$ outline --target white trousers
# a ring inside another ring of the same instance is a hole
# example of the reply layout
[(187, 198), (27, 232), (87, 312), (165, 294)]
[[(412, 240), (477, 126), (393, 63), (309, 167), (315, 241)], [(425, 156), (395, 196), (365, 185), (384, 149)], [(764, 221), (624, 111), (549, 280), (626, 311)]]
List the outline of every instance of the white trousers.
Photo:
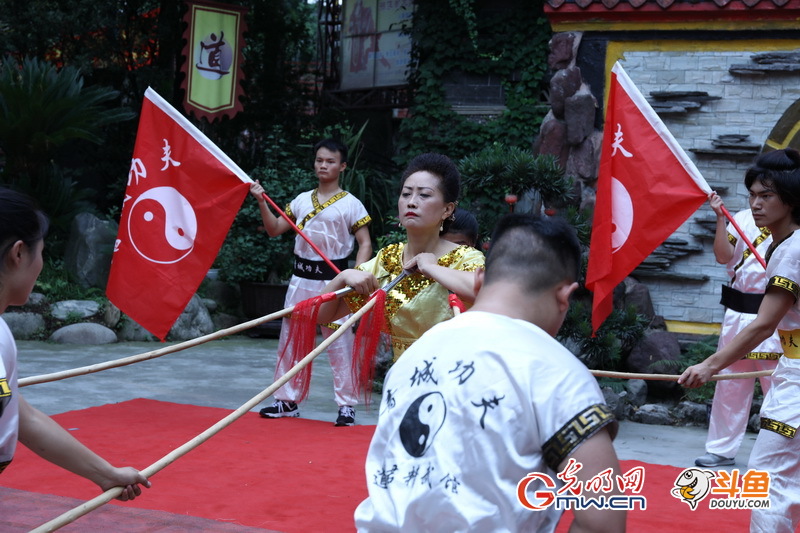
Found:
[(750, 457), (748, 468), (770, 472), (770, 509), (752, 511), (750, 533), (794, 533), (800, 521), (800, 436), (790, 439), (771, 431), (762, 429), (759, 433)]
[[(353, 406), (359, 403), (358, 395), (353, 382), (351, 372), (351, 362), (354, 337), (353, 329), (349, 328), (327, 348), (327, 353), (332, 370), (334, 389), (334, 398), (338, 406), (348, 405)], [(300, 396), (298, 388), (290, 380), (275, 392), (275, 398), (280, 400), (297, 402)], [(288, 334), (290, 327), (290, 319), (283, 318), (280, 336), (278, 354), (283, 346), (288, 342)], [(281, 362), (279, 358), (274, 375), (276, 380), (285, 374), (292, 366), (289, 360)], [(322, 336), (326, 339), (335, 331), (325, 326), (321, 327)]]
[[(749, 379), (739, 379), (721, 380), (716, 383), (711, 412), (707, 439), (705, 448), (707, 452), (730, 458), (735, 457), (743, 440), (750, 414), (755, 382), (755, 378)], [(765, 360), (743, 359), (734, 363), (719, 373), (722, 374), (767, 370), (773, 370), (777, 365), (778, 360)], [(766, 397), (771, 383), (771, 377), (759, 378), (762, 390)]]

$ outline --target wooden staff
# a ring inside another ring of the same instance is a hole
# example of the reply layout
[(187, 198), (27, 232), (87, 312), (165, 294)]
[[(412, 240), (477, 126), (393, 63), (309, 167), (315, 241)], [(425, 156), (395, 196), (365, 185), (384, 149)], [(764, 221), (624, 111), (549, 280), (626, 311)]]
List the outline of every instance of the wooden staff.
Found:
[[(596, 370), (589, 370), (596, 377), (602, 377), (622, 379), (635, 379), (665, 381), (677, 381), (681, 375), (632, 373)], [(742, 379), (763, 377), (772, 375), (773, 370), (765, 370), (761, 371), (756, 371), (740, 373), (716, 374), (709, 379), (712, 381), (716, 381), (732, 379)]]
[[(145, 476), (149, 478), (173, 462), (209, 439), (262, 402), (282, 386), (307, 365), (366, 313), (375, 303), (375, 299), (371, 299), (311, 352), (271, 385), (227, 416), (197, 436), (168, 454), (142, 471)], [(32, 533), (38, 533), (54, 531), (72, 522), (117, 497), (122, 491), (124, 487), (115, 487), (108, 490), (91, 500), (80, 505), (33, 530)]]
[[(21, 387), (60, 380), (128, 365), (138, 362), (153, 359), (179, 351), (246, 330), (261, 324), (290, 314), (295, 306), (291, 306), (280, 311), (225, 329), (187, 341), (152, 351), (119, 359), (42, 375), (18, 379), (18, 386)], [(668, 380), (677, 380), (678, 375), (660, 374), (643, 374), (596, 370), (589, 370), (595, 376), (622, 379)], [(768, 376), (772, 374), (771, 370), (725, 374), (713, 376), (710, 380), (742, 379)], [(351, 291), (353, 289), (348, 287), (334, 293), (337, 297)], [(454, 306), (454, 315), (460, 314), (460, 310)]]
[[(294, 305), (265, 316), (224, 329), (210, 334), (152, 351), (119, 359), (53, 373), (23, 378), (18, 381), (19, 387), (55, 381), (72, 377), (94, 373), (112, 368), (124, 366), (142, 361), (156, 358), (179, 351), (246, 330), (266, 322), (288, 315), (294, 310)], [(338, 297), (353, 290), (348, 287), (330, 294)]]

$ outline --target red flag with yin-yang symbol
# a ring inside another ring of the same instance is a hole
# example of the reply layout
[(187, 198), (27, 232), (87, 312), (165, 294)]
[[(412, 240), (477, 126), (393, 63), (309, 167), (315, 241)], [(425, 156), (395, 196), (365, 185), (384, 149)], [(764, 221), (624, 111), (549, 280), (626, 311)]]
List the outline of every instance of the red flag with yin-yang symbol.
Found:
[(592, 328), (595, 332), (611, 312), (615, 287), (705, 202), (711, 190), (699, 171), (619, 64), (612, 67), (602, 146), (586, 283), (586, 287), (593, 292)]
[(107, 296), (121, 311), (158, 338), (163, 340), (198, 288), (216, 257), (232, 222), (248, 192), (251, 179), (204, 135), (154, 91), (148, 87), (143, 103), (107, 288)]

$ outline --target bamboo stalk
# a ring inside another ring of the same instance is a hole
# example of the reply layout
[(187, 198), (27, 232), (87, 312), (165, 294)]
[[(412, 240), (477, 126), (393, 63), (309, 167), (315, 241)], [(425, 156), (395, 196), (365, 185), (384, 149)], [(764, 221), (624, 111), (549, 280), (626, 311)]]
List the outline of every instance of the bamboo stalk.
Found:
[[(141, 471), (148, 478), (152, 476), (179, 458), (191, 451), (242, 416), (267, 398), (299, 372), (356, 322), (365, 313), (374, 306), (375, 300), (371, 299), (326, 339), (288, 371), (271, 385), (227, 416), (203, 432)], [(122, 491), (123, 487), (114, 487), (94, 498), (42, 525), (32, 531), (32, 533), (40, 533), (54, 531), (70, 523), (96, 509), (118, 496)]]

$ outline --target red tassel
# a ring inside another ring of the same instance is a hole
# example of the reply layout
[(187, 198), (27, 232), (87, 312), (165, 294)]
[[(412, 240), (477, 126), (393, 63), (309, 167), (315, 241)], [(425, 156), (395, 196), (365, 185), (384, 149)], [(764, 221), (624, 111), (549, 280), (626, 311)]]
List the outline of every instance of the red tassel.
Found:
[(453, 293), (449, 293), (448, 299), (450, 306), (454, 312), (454, 316), (466, 311), (466, 308), (459, 296)]
[(361, 318), (354, 339), (352, 359), (352, 371), (355, 390), (362, 394), (365, 405), (369, 405), (371, 399), (376, 363), (378, 346), (381, 332), (385, 327), (385, 311), (386, 291), (378, 290), (372, 297), (375, 301), (373, 306)]
[[(289, 332), (287, 336), (287, 341), (279, 354), (279, 366), (289, 357), (291, 368), (307, 355), (314, 350), (317, 330), (317, 318), (323, 297), (317, 296), (302, 301), (295, 305), (289, 320)], [(308, 396), (312, 371), (312, 361), (290, 380), (299, 389), (299, 397), (295, 402), (301, 402)]]

